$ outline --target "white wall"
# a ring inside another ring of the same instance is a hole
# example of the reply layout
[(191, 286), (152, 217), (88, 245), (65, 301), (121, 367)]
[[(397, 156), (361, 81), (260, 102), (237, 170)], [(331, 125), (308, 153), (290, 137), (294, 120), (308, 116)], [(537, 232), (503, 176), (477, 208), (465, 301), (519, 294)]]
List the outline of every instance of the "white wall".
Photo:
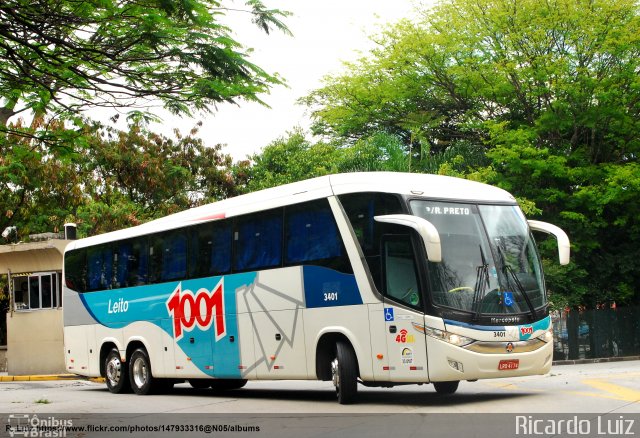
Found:
[(7, 348), (8, 370), (9, 375), (56, 374), (65, 373), (63, 337), (63, 328), (62, 309), (47, 309), (12, 313), (7, 315)]

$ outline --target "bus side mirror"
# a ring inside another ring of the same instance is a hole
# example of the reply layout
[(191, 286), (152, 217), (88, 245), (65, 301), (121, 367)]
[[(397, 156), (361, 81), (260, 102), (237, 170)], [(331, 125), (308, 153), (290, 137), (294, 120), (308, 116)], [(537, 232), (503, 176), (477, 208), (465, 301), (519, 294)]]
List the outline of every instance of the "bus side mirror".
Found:
[(375, 216), (374, 218), (377, 222), (397, 224), (416, 230), (423, 240), (426, 248), (428, 261), (438, 263), (442, 261), (440, 236), (434, 225), (425, 219), (416, 216), (400, 214), (392, 214), (394, 215)]
[(558, 243), (559, 261), (560, 265), (565, 265), (569, 264), (570, 258), (570, 242), (566, 233), (560, 228), (552, 224), (544, 222), (532, 220), (528, 220), (529, 227), (534, 231), (539, 231), (554, 235), (556, 238)]

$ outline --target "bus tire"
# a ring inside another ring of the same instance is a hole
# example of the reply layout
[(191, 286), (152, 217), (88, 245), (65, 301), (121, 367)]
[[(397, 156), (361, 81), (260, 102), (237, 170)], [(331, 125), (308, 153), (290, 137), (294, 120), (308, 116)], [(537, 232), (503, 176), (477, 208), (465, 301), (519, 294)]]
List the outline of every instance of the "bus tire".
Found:
[(443, 382), (434, 382), (433, 384), (435, 389), (438, 394), (443, 395), (449, 395), (454, 393), (458, 390), (459, 381), (447, 381)]
[(131, 388), (129, 378), (127, 365), (121, 362), (121, 357), (119, 351), (114, 348), (106, 356), (104, 365), (105, 375), (105, 379), (108, 390), (112, 393), (116, 394), (130, 392)]
[(339, 404), (348, 404), (354, 402), (357, 394), (357, 384), (358, 372), (357, 359), (351, 346), (347, 342), (341, 341), (336, 342), (336, 352), (335, 357), (331, 363), (331, 370), (332, 380), (335, 387), (337, 397)]
[(247, 382), (247, 379), (216, 379), (211, 382), (211, 388), (215, 391), (225, 391), (239, 389), (245, 386)]
[(129, 361), (129, 375), (131, 387), (136, 394), (141, 395), (147, 395), (153, 393), (157, 389), (159, 389), (160, 383), (152, 374), (150, 360), (147, 351), (143, 348), (138, 348), (133, 353)]

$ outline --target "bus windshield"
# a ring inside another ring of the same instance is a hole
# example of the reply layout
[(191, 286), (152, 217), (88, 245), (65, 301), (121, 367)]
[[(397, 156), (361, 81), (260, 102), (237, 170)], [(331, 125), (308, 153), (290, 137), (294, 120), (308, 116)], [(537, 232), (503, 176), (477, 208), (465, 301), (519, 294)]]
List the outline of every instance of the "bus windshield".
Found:
[(433, 304), (476, 314), (511, 314), (532, 313), (547, 303), (540, 261), (525, 218), (518, 206), (505, 205), (482, 205), (420, 200), (412, 200), (410, 204), (412, 213), (431, 222), (439, 232), (442, 246), (442, 263), (429, 263), (429, 278)]

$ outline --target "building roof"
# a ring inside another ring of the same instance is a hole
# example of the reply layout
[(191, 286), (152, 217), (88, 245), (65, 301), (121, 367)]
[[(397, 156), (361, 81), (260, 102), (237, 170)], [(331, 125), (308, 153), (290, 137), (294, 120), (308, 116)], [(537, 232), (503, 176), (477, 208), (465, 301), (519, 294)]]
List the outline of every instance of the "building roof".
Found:
[(6, 274), (10, 272), (14, 274), (33, 272), (58, 271), (62, 270), (62, 258), (65, 248), (72, 241), (68, 240), (53, 239), (45, 241), (4, 245), (0, 245), (0, 274)]

